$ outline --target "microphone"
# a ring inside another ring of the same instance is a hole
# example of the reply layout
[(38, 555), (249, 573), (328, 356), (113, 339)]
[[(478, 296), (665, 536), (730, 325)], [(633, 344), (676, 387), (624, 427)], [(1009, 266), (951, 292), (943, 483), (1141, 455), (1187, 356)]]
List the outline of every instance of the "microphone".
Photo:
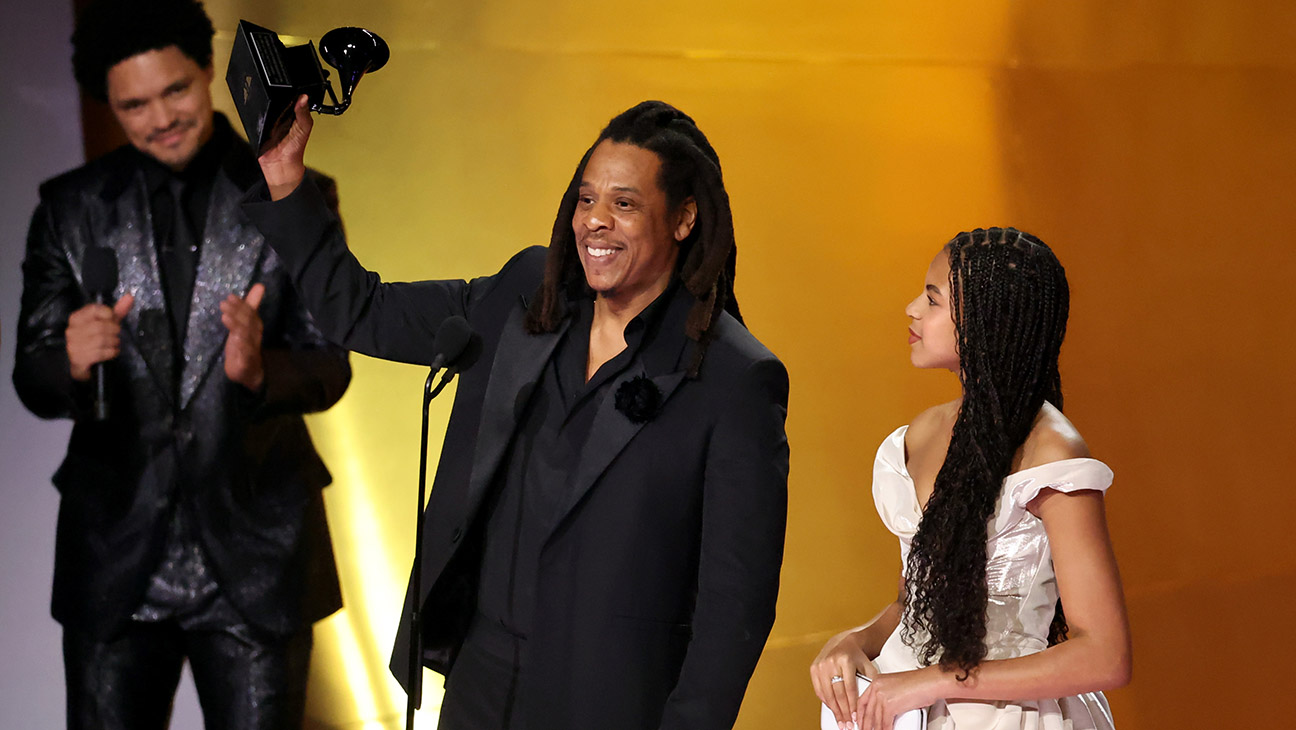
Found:
[[(112, 297), (118, 283), (118, 266), (115, 251), (98, 245), (86, 248), (83, 259), (83, 284), (92, 301), (99, 304), (111, 305), (113, 301)], [(109, 408), (106, 384), (105, 363), (99, 362), (91, 367), (94, 396), (93, 414), (96, 421), (103, 421), (108, 418)]]
[[(482, 346), (480, 337), (463, 317), (455, 315), (444, 320), (435, 335), (433, 348), (435, 352), (425, 390), (424, 408), (443, 390), (456, 374), (472, 366), (480, 355)], [(434, 389), (433, 382), (436, 371), (446, 368)]]
[(467, 321), (463, 317), (455, 315), (444, 320), (435, 335), (433, 347), (435, 355), (430, 365), (432, 370), (439, 370), (444, 367), (454, 364), (467, 349), (471, 341), (476, 335)]

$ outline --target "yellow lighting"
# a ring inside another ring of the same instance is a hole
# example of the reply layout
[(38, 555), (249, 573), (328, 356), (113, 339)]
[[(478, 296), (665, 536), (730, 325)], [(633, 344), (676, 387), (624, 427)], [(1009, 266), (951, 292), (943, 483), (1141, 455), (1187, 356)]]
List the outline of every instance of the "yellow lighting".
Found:
[[(561, 0), (313, 2), (206, 0), (216, 26), (219, 79), (239, 17), (291, 33), (294, 44), (346, 24), (373, 29), (393, 48), (389, 65), (363, 79), (345, 116), (317, 117), (307, 162), (337, 178), (349, 244), (362, 262), (391, 281), (493, 274), (518, 248), (547, 242), (558, 201), (580, 156), (609, 117), (643, 99), (669, 100), (695, 118), (722, 158), (739, 246), (737, 292), (747, 324), (790, 368), (790, 511), (778, 619), (739, 716), (738, 730), (772, 730), (812, 724), (818, 710), (805, 671), (827, 635), (865, 620), (894, 595), (899, 562), (896, 541), (877, 521), (869, 492), (873, 450), (884, 436), (925, 407), (958, 394), (954, 378), (909, 367), (904, 312), (937, 248), (960, 230), (1007, 223), (1037, 234), (1057, 250), (1072, 282), (1072, 317), (1062, 363), (1068, 414), (1118, 475), (1108, 503), (1112, 532), (1129, 592), (1139, 670), (1134, 686), (1110, 695), (1120, 728), (1224, 727), (1285, 669), (1288, 650), (1258, 651), (1246, 634), (1208, 635), (1218, 616), (1245, 616), (1244, 626), (1284, 627), (1296, 552), (1272, 549), (1296, 509), (1291, 482), (1290, 359), (1280, 353), (1296, 322), (1286, 297), (1296, 265), (1289, 208), (1296, 179), (1296, 43), (1296, 5), (1281, 0), (1105, 2), (777, 0), (669, 0), (630, 9)], [(386, 670), (412, 552), (422, 369), (354, 357), (355, 379), (343, 403), (310, 423), (336, 483), (325, 492), (347, 607), (318, 631), (309, 713), (317, 728), (402, 727), (404, 695)], [(1181, 675), (1200, 644), (1211, 657), (1211, 699), (1183, 702)], [(441, 681), (428, 672), (420, 728), (434, 728)], [(430, 463), (435, 464), (452, 392), (433, 405)], [(232, 103), (218, 80), (216, 104), (232, 116)], [(1236, 499), (1265, 509), (1226, 509)]]

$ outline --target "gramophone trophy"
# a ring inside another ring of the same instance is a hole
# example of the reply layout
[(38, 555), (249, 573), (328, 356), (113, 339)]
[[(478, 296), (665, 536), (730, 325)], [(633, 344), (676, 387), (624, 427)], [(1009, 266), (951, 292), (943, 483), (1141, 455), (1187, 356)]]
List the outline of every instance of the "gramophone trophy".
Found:
[[(339, 115), (349, 107), (354, 89), (364, 74), (383, 68), (389, 57), (389, 47), (379, 36), (365, 29), (351, 27), (337, 28), (325, 34), (320, 43), (320, 56), (339, 72), (343, 100), (339, 101), (328, 78), (330, 74), (321, 65), (312, 42), (290, 48), (285, 46), (274, 31), (241, 20), (238, 27), (226, 79), (249, 141), (259, 155), (280, 141), (290, 129), (294, 118), (293, 106), (302, 93), (308, 96), (310, 110), (317, 113)], [(326, 92), (332, 104), (323, 104)]]

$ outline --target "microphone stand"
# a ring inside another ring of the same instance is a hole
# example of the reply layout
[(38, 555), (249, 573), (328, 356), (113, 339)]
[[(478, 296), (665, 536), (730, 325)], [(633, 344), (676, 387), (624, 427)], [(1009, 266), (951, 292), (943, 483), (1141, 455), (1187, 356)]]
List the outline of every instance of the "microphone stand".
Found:
[(418, 503), (414, 552), (411, 582), (412, 607), (409, 618), (411, 622), (408, 685), (406, 717), (406, 730), (413, 730), (415, 710), (421, 706), (422, 680), (421, 604), (422, 600), (421, 583), (422, 541), (425, 518), (428, 428), (430, 402), (442, 391), (458, 371), (454, 366), (446, 369), (439, 382), (433, 385), (441, 365), (434, 362), (425, 383), (422, 411), (418, 489)]

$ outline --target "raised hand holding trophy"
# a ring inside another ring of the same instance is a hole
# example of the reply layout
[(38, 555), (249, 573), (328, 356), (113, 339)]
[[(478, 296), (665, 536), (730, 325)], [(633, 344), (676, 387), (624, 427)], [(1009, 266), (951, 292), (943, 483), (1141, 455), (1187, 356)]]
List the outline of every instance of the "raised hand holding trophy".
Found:
[[(294, 104), (300, 95), (307, 94), (311, 111), (339, 116), (349, 107), (354, 90), (363, 74), (381, 69), (389, 59), (389, 47), (379, 36), (365, 29), (351, 27), (337, 28), (326, 33), (320, 41), (320, 54), (328, 64), (339, 71), (343, 100), (338, 100), (328, 79), (329, 73), (321, 65), (312, 42), (290, 48), (285, 46), (275, 32), (241, 19), (238, 27), (226, 79), (249, 141), (259, 156), (283, 138), (292, 126)], [(332, 105), (323, 104), (326, 92)]]

